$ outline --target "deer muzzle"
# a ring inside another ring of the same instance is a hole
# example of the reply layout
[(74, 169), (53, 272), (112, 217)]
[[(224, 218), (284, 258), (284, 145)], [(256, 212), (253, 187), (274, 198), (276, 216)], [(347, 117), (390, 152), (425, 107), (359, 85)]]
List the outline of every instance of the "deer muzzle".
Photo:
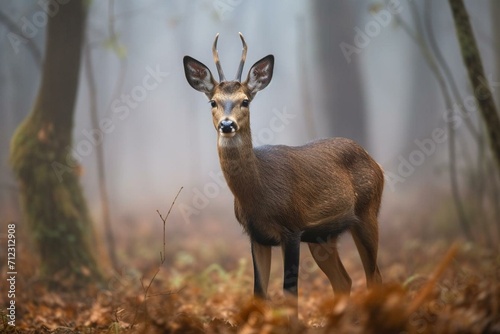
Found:
[(232, 120), (229, 119), (225, 119), (219, 122), (218, 129), (219, 133), (224, 136), (233, 136), (236, 132), (238, 128), (237, 123)]

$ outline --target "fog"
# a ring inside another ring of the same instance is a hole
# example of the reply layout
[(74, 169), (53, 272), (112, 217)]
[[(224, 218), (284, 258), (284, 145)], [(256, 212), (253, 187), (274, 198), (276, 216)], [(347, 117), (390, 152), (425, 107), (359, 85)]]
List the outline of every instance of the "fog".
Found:
[[(383, 215), (388, 221), (393, 208), (429, 200), (428, 193), (437, 188), (449, 193), (446, 141), (437, 143), (433, 138), (434, 129), (445, 129), (446, 108), (439, 87), (422, 49), (395, 19), (396, 13), (416, 32), (419, 28), (416, 18), (430, 20), (438, 46), (452, 71), (464, 98), (471, 94), (459, 50), (453, 22), (447, 2), (392, 1), (398, 6), (382, 6), (380, 1), (342, 1), (332, 5), (311, 1), (251, 1), (235, 0), (151, 1), (92, 1), (88, 10), (86, 41), (97, 83), (97, 104), (101, 126), (97, 130), (90, 123), (90, 100), (84, 61), (82, 65), (74, 130), (73, 153), (83, 166), (82, 182), (95, 222), (100, 225), (100, 200), (96, 167), (96, 145), (104, 145), (105, 165), (114, 228), (118, 229), (123, 219), (154, 220), (157, 209), (167, 210), (180, 187), (184, 187), (171, 218), (187, 224), (213, 216), (230, 228), (240, 228), (234, 223), (232, 197), (221, 176), (216, 147), (216, 135), (206, 97), (190, 87), (185, 79), (182, 61), (183, 55), (189, 55), (205, 64), (215, 73), (211, 49), (216, 33), (220, 34), (218, 48), (222, 66), (229, 79), (235, 74), (241, 55), (241, 43), (237, 33), (242, 31), (248, 45), (247, 61), (243, 73), (245, 78), (251, 65), (269, 53), (275, 56), (274, 76), (270, 85), (256, 96), (251, 109), (254, 145), (273, 144), (299, 145), (314, 139), (335, 136), (349, 136), (361, 143), (387, 172), (397, 174), (403, 160), (410, 161), (412, 152), (420, 149), (424, 154), (400, 180), (387, 182), (383, 203)], [(2, 220), (20, 220), (17, 204), (17, 187), (8, 163), (9, 142), (16, 127), (29, 112), (36, 95), (41, 74), (41, 68), (32, 49), (44, 50), (45, 23), (38, 21), (44, 7), (32, 1), (3, 1), (0, 10), (9, 19), (0, 20), (0, 150), (0, 205)], [(488, 78), (497, 97), (499, 76), (497, 47), (492, 31), (490, 1), (466, 1)], [(36, 32), (15, 45), (10, 34), (29, 29), (30, 23)], [(420, 143), (433, 141), (428, 155), (415, 141)], [(470, 142), (462, 126), (457, 131), (464, 134), (462, 144)], [(329, 14), (318, 17), (318, 11), (329, 9)]]

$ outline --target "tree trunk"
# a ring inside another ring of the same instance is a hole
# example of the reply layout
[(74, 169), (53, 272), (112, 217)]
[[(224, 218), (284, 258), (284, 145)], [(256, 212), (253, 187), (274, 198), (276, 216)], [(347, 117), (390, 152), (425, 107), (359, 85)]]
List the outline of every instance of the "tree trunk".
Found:
[(321, 108), (328, 120), (331, 130), (330, 136), (339, 136), (353, 139), (369, 150), (369, 143), (367, 130), (365, 106), (359, 64), (359, 57), (357, 53), (351, 55), (351, 59), (347, 59), (339, 46), (344, 42), (348, 42), (353, 45), (354, 32), (353, 26), (356, 22), (356, 12), (357, 6), (365, 6), (361, 4), (357, 4), (349, 1), (327, 1), (317, 0), (312, 3), (312, 8), (316, 22), (317, 54), (321, 70), (320, 79)]
[(79, 181), (80, 167), (71, 155), (73, 118), (78, 84), (85, 15), (83, 1), (75, 0), (60, 5), (58, 13), (49, 18), (42, 77), (39, 92), (32, 111), (16, 130), (11, 143), (11, 161), (14, 173), (20, 185), (21, 201), (27, 224), (41, 261), (41, 278), (48, 280), (51, 287), (65, 286), (71, 288), (84, 286), (88, 283), (102, 278), (91, 242), (95, 242), (93, 228)]
[(485, 75), (480, 55), (472, 29), (467, 11), (462, 0), (449, 0), (455, 24), (456, 32), (459, 42), (462, 56), (477, 103), (487, 130), (490, 146), (498, 167), (497, 169), (500, 174), (500, 120), (487, 79)]
[[(500, 77), (500, 22), (498, 19), (500, 16), (500, 1), (496, 0), (491, 0), (491, 27), (492, 35), (494, 60), (495, 64), (494, 71), (494, 78), (498, 81)], [(500, 89), (496, 89), (495, 93), (497, 105), (500, 105)]]

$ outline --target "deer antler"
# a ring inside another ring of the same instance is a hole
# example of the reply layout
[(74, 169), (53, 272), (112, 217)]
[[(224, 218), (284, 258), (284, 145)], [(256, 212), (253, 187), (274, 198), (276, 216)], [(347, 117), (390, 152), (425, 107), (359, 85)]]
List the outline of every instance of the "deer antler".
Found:
[(217, 33), (214, 41), (212, 50), (213, 54), (213, 56), (217, 69), (219, 77), (219, 81), (221, 82), (226, 80), (220, 63), (217, 48), (217, 43), (219, 35), (219, 33)]
[(241, 78), (244, 65), (246, 59), (247, 49), (247, 45), (243, 36), (241, 32), (239, 32), (239, 35), (241, 39), (243, 46), (242, 55), (240, 63), (235, 80), (241, 82)]

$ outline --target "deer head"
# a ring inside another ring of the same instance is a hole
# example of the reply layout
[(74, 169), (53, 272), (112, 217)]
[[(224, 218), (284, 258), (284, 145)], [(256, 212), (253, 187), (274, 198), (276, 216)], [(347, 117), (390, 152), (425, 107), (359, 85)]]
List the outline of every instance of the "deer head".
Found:
[(189, 56), (185, 56), (183, 60), (185, 73), (187, 80), (192, 87), (197, 90), (204, 93), (208, 98), (211, 105), (214, 126), (221, 137), (233, 137), (239, 132), (245, 132), (249, 133), (250, 129), (249, 116), (249, 108), (250, 104), (257, 92), (265, 88), (270, 82), (272, 78), (274, 62), (274, 55), (269, 55), (256, 62), (251, 68), (245, 81), (241, 83), (241, 77), (246, 57), (247, 49), (246, 43), (242, 34), (239, 33), (243, 46), (242, 56), (235, 80), (229, 81), (226, 80), (219, 60), (217, 48), (218, 34), (216, 35), (212, 50), (219, 77), (219, 83), (213, 76), (210, 70), (204, 64)]

